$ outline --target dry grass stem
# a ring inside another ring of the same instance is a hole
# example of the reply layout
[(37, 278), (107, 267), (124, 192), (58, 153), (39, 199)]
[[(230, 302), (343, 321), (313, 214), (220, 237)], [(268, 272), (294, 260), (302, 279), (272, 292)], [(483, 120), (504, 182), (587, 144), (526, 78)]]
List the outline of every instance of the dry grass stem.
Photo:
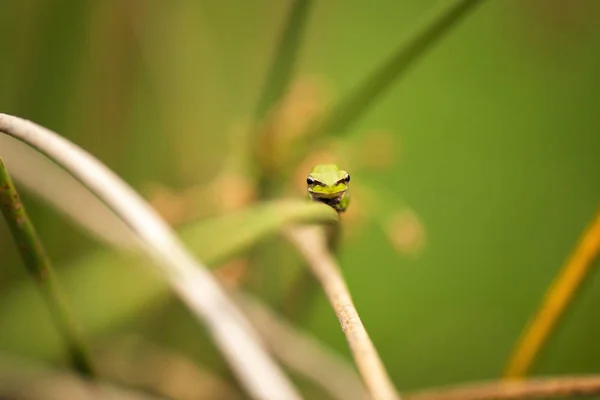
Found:
[(400, 398), (392, 383), (374, 346), (356, 310), (349, 292), (336, 261), (328, 249), (323, 231), (320, 227), (290, 228), (286, 233), (288, 238), (299, 250), (304, 257), (310, 269), (322, 286), (339, 320), (342, 330), (345, 334), (358, 369), (369, 394), (373, 400), (399, 400)]
[(113, 247), (132, 250), (138, 248), (135, 237), (121, 219), (91, 192), (77, 180), (53, 162), (32, 148), (16, 139), (5, 135), (0, 135), (0, 155), (15, 181), (23, 188), (61, 213), (66, 217), (76, 223), (86, 228), (83, 232), (102, 242)]
[(325, 346), (313, 337), (303, 332), (279, 316), (256, 298), (246, 294), (237, 293), (240, 305), (245, 311), (272, 353), (278, 358), (289, 368), (301, 374), (324, 389), (333, 399), (344, 400), (363, 400), (368, 398), (366, 391), (354, 369), (345, 359)]
[(407, 396), (409, 400), (505, 400), (528, 399), (573, 398), (580, 398), (596, 396), (600, 395), (600, 375), (585, 376), (542, 378), (519, 381), (500, 381), (471, 384), (449, 388), (443, 388), (427, 390)]
[(196, 316), (205, 323), (216, 344), (247, 391), (252, 398), (279, 400), (301, 398), (279, 367), (261, 345), (254, 329), (242, 313), (227, 296), (224, 290), (209, 271), (183, 245), (174, 232), (136, 192), (114, 173), (88, 153), (55, 133), (32, 122), (0, 113), (0, 131), (20, 140), (37, 149), (69, 172), (95, 194), (120, 217), (137, 237), (139, 243), (177, 294)]

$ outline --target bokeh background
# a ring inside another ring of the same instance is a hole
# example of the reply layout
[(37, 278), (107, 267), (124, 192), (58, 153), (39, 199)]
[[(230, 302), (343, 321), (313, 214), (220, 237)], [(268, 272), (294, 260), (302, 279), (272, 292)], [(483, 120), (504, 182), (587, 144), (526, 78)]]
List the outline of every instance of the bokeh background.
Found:
[[(346, 132), (335, 132), (335, 145), (356, 187), (341, 255), (341, 264), (361, 316), (396, 385), (403, 390), (498, 377), (521, 330), (596, 211), (600, 194), (599, 177), (600, 3), (592, 0), (487, 0), (444, 36)], [(252, 114), (288, 9), (287, 1), (129, 1), (4, 0), (0, 6), (0, 111), (35, 121), (73, 140), (111, 167), (176, 223), (184, 213), (198, 219), (209, 206), (194, 198), (192, 193), (245, 196), (245, 182), (214, 179), (233, 162), (244, 141), (238, 137)], [(342, 98), (397, 47), (407, 29), (436, 2), (432, 0), (380, 1), (376, 2), (327, 0), (314, 3), (293, 82), (302, 116)], [(593, 272), (534, 366), (533, 374), (591, 373), (600, 371), (600, 276)], [(128, 319), (89, 333), (96, 340), (135, 332), (227, 377), (227, 369), (203, 332), (176, 301), (163, 301), (134, 311)], [(24, 200), (55, 264), (59, 269), (96, 254), (102, 246), (27, 192)], [(303, 327), (350, 359), (346, 341), (324, 296), (319, 296), (310, 315), (302, 322)], [(0, 224), (0, 298), (27, 279), (3, 220)], [(7, 334), (1, 335), (0, 350), (36, 357), (36, 341), (43, 341), (33, 321), (19, 348)], [(282, 294), (284, 272), (272, 279), (263, 297), (276, 306)], [(300, 168), (288, 194), (300, 196), (306, 170)], [(293, 249), (274, 238), (267, 243), (284, 255)], [(112, 281), (97, 282), (94, 289), (109, 296)], [(311, 160), (317, 160), (324, 148), (315, 143)], [(191, 192), (185, 211), (173, 212)], [(383, 209), (390, 211), (383, 220), (372, 217)], [(11, 321), (2, 321), (10, 332)]]

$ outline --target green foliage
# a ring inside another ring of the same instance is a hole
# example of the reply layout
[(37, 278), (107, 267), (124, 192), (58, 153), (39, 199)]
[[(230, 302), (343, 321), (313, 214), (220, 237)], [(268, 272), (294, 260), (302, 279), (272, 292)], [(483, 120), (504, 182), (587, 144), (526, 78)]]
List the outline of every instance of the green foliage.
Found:
[[(140, 190), (157, 181), (174, 188), (201, 186), (218, 196), (238, 190), (238, 184), (208, 185), (226, 161), (229, 140), (256, 111), (276, 43), (285, 43), (282, 28), (292, 15), (310, 16), (310, 24), (303, 27), (302, 55), (280, 70), (295, 71), (298, 78), (318, 76), (336, 106), (318, 112), (326, 116), (310, 128), (327, 139), (336, 135), (336, 149), (365, 151), (362, 140), (383, 129), (396, 139), (390, 147), (399, 155), (382, 169), (341, 165), (351, 173), (353, 187), (370, 187), (374, 202), (355, 192), (345, 226), (340, 260), (356, 303), (393, 379), (401, 390), (471, 380), (497, 377), (516, 338), (598, 205), (600, 168), (597, 101), (600, 39), (599, 8), (594, 2), (488, 1), (443, 35), (428, 36), (422, 27), (442, 14), (428, 13), (435, 1), (329, 2), (314, 2), (310, 13), (294, 14), (280, 2), (140, 2), (133, 14), (127, 2), (113, 1), (80, 4), (7, 1), (7, 12), (0, 13), (0, 47), (5, 55), (0, 66), (0, 109), (49, 126), (94, 153)], [(96, 333), (137, 321), (144, 312), (158, 319), (154, 306), (168, 298), (167, 288), (134, 258), (100, 251), (46, 207), (28, 197), (24, 198), (52, 259), (58, 261), (60, 275), (87, 329)], [(34, 356), (57, 356), (60, 343), (32, 285), (14, 279), (6, 273), (18, 262), (7, 231), (0, 223), (4, 293), (0, 302), (0, 348)], [(593, 275), (533, 372), (538, 374), (592, 372), (600, 369), (598, 273)], [(274, 234), (283, 222), (271, 222), (268, 205), (261, 213), (238, 220), (235, 214), (185, 227), (217, 225), (195, 239), (182, 232), (183, 237), (215, 266), (253, 243), (252, 225), (262, 233)], [(420, 216), (428, 240), (420, 257), (407, 258), (392, 249), (379, 223), (354, 223), (367, 214), (384, 224), (387, 211), (401, 207), (404, 201)], [(327, 303), (321, 298), (305, 327), (342, 353), (347, 349)], [(329, 158), (329, 145), (300, 137), (298, 154)], [(408, 53), (418, 56), (418, 63), (405, 62), (401, 33), (409, 31), (422, 38)], [(269, 258), (273, 270), (289, 263), (285, 256)], [(195, 331), (182, 332), (189, 341), (171, 341), (174, 345), (196, 341)], [(272, 90), (265, 104), (275, 101), (285, 90)], [(425, 53), (423, 45), (434, 36), (440, 40)], [(292, 186), (298, 178), (290, 172), (283, 182)], [(440, 10), (460, 3), (442, 0)], [(276, 286), (284, 279), (273, 275)], [(305, 193), (288, 189), (296, 197)], [(290, 171), (299, 165), (289, 161)]]

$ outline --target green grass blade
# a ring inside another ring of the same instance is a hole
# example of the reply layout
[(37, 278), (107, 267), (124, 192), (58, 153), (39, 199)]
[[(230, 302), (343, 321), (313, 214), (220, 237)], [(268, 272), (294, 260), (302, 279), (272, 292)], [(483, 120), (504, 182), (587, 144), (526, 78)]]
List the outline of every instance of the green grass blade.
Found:
[(255, 170), (255, 177), (260, 198), (270, 197), (271, 187), (273, 183), (272, 175), (269, 171), (274, 167), (260, 157), (261, 149), (268, 147), (273, 138), (268, 136), (261, 137), (261, 125), (270, 110), (287, 92), (294, 74), (294, 69), (303, 37), (312, 3), (312, 0), (295, 0), (292, 4), (278, 44), (273, 56), (266, 78), (260, 93), (250, 131), (247, 137), (248, 142), (245, 148), (254, 148), (253, 153), (242, 156), (246, 161), (245, 170)]
[(278, 101), (286, 92), (292, 79), (299, 49), (307, 23), (312, 0), (296, 0), (290, 9), (289, 15), (269, 69), (266, 80), (261, 92), (257, 105), (255, 116), (255, 120), (259, 121), (264, 118), (270, 107)]
[[(99, 251), (65, 267), (58, 271), (66, 290), (82, 317), (82, 321), (89, 332), (101, 332), (132, 319), (153, 305), (165, 300), (171, 295), (168, 284), (157, 275), (149, 273), (145, 265), (147, 261), (136, 256), (104, 251)], [(339, 221), (336, 212), (328, 206), (299, 199), (289, 199), (262, 203), (228, 215), (190, 224), (179, 231), (184, 242), (193, 253), (213, 267), (240, 254), (258, 242), (277, 233), (285, 226), (310, 223), (329, 223)], [(35, 286), (30, 282), (23, 282), (10, 292), (2, 294), (0, 298), (0, 348), (26, 356), (49, 359), (57, 356), (61, 338), (54, 329), (35, 293)]]
[(247, 209), (235, 213), (213, 218), (190, 226), (181, 230), (181, 234), (186, 244), (204, 260), (208, 265), (216, 265), (234, 257), (263, 239), (274, 234), (287, 225), (302, 223), (331, 223), (339, 220), (336, 212), (330, 207), (315, 203), (302, 199), (286, 199), (260, 203)]
[[(89, 357), (89, 352), (77, 320), (75, 319), (49, 259), (11, 179), (4, 165), (0, 159), (0, 208), (3, 214), (27, 269), (50, 310), (53, 322), (63, 337), (68, 349), (74, 368), (84, 375), (91, 377), (95, 376), (91, 361)], [(24, 317), (17, 313), (14, 317), (18, 319)], [(29, 330), (34, 324), (29, 327), (23, 327), (24, 332)], [(40, 334), (36, 330), (35, 335)]]
[(384, 62), (370, 75), (357, 85), (356, 89), (331, 108), (326, 114), (316, 120), (308, 129), (306, 136), (318, 136), (328, 133), (336, 133), (345, 131), (353, 123), (388, 89), (395, 80), (401, 77), (416, 60), (463, 17), (483, 0), (441, 0), (438, 6), (425, 15), (423, 19), (416, 24), (389, 59)]

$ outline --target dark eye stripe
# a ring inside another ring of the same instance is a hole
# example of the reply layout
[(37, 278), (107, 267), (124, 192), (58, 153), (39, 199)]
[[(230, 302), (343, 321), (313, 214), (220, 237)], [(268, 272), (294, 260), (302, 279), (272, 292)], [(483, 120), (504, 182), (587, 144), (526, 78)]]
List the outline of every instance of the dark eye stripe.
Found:
[(350, 177), (351, 176), (347, 175), (346, 176), (338, 181), (337, 182), (336, 184), (348, 183), (350, 181)]
[(320, 186), (322, 187), (327, 186), (321, 182), (318, 181), (309, 176), (307, 179), (307, 184), (310, 186)]

